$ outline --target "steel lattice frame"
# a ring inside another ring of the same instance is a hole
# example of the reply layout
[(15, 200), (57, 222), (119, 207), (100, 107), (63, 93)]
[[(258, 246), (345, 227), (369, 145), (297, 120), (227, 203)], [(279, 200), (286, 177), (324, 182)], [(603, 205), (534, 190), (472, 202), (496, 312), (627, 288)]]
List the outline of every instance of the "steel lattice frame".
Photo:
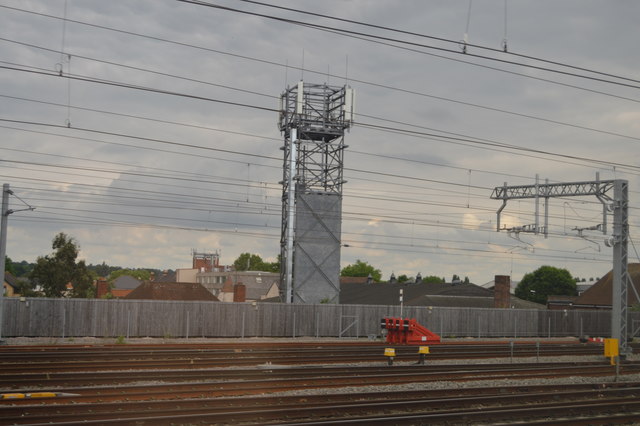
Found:
[[(602, 181), (597, 179), (593, 181), (566, 183), (509, 186), (505, 183), (502, 187), (495, 187), (490, 198), (503, 200), (503, 204), (497, 212), (497, 230), (500, 231), (500, 214), (505, 207), (508, 200), (513, 199), (540, 198), (582, 196), (596, 196), (604, 205), (605, 209), (613, 212), (613, 235), (606, 243), (613, 248), (613, 266), (612, 270), (613, 278), (612, 301), (611, 337), (619, 340), (621, 354), (626, 354), (631, 351), (627, 344), (627, 321), (628, 287), (631, 282), (628, 272), (628, 244), (629, 236), (628, 213), (628, 181), (619, 179)], [(613, 198), (608, 194), (613, 189)], [(606, 233), (606, 226), (603, 226), (603, 232)], [(606, 220), (606, 211), (602, 217)]]
[[(284, 135), (284, 148), (281, 239), (281, 293), (284, 302), (309, 302), (302, 293), (295, 297), (293, 256), (296, 251), (304, 252), (296, 238), (295, 204), (305, 195), (325, 195), (329, 197), (337, 197), (339, 209), (330, 215), (341, 217), (341, 202), (343, 186), (344, 134), (351, 124), (353, 100), (353, 91), (345, 86), (337, 87), (324, 84), (312, 84), (300, 82), (295, 86), (288, 88), (281, 96), (279, 128)], [(326, 214), (311, 214), (319, 222), (319, 228), (326, 229), (331, 253), (336, 252), (339, 260), (340, 236), (340, 226), (332, 230), (320, 221), (329, 220)], [(334, 288), (339, 285), (329, 272), (323, 271), (323, 261), (312, 262), (318, 276), (327, 277), (327, 288)], [(309, 276), (309, 271), (300, 271), (300, 276)], [(329, 200), (328, 205), (334, 206), (337, 204)]]

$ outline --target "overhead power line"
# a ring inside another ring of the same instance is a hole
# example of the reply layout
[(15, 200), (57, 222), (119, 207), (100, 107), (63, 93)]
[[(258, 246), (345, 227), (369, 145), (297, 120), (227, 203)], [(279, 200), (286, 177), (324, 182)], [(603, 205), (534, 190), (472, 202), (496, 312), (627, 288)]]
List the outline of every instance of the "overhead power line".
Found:
[[(462, 53), (457, 50), (435, 46), (388, 37), (371, 34), (307, 22), (249, 11), (209, 3), (197, 0), (178, 0), (176, 1), (243, 14), (250, 15), (305, 27), (322, 30), (327, 30), (346, 35), (352, 35), (366, 37), (375, 40), (381, 40), (387, 42), (399, 43), (422, 48), (443, 51), (449, 53), (462, 54), (466, 56), (539, 70), (547, 72), (616, 85), (636, 89), (640, 89), (639, 85), (615, 81), (603, 78), (580, 74), (573, 72), (560, 70), (547, 67), (524, 63), (483, 55), (468, 53)], [(611, 76), (619, 79), (636, 83), (640, 83), (640, 81), (618, 76)], [(596, 71), (588, 70), (589, 73), (600, 74), (600, 72)]]
[[(455, 45), (459, 45), (460, 41), (395, 28), (339, 17), (313, 12), (266, 3), (254, 0), (236, 0), (242, 2), (260, 5), (266, 7), (289, 11), (301, 14), (323, 18), (387, 31), (443, 42)], [(465, 42), (465, 46), (492, 52), (521, 58), (577, 70), (637, 83), (640, 83), (640, 80), (617, 75), (610, 73), (577, 66), (561, 62), (504, 50), (504, 48), (499, 49), (481, 45)], [(191, 3), (195, 3), (190, 0), (177, 0)], [(197, 3), (206, 3), (199, 0)]]
[(277, 109), (255, 105), (241, 103), (196, 95), (177, 92), (154, 88), (147, 87), (112, 81), (93, 78), (71, 74), (63, 73), (61, 74), (56, 72), (30, 69), (0, 65), (0, 69), (4, 69), (48, 76), (53, 77), (70, 79), (70, 80), (86, 82), (142, 91), (159, 94), (168, 95), (210, 102), (255, 109), (271, 112), (279, 112)]

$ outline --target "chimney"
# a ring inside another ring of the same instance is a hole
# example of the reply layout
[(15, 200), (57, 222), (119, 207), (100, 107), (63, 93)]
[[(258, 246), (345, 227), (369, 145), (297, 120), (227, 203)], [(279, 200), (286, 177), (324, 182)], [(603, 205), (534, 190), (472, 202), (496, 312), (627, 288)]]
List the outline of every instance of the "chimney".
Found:
[(394, 284), (398, 282), (397, 281), (394, 273), (392, 272), (391, 276), (390, 277), (389, 282), (390, 284)]
[(98, 278), (96, 282), (96, 298), (101, 298), (107, 294), (108, 294), (109, 290), (108, 281), (104, 278)]
[(233, 290), (233, 302), (245, 302), (246, 300), (246, 287), (243, 283), (239, 283), (234, 285)]
[(418, 284), (422, 283), (422, 277), (420, 272), (419, 271), (415, 278), (415, 283)]
[(372, 273), (369, 273), (366, 280), (366, 284), (372, 284), (373, 282), (373, 278), (371, 274)]
[(496, 275), (494, 281), (495, 282), (494, 289), (494, 308), (510, 308), (510, 276), (500, 275)]

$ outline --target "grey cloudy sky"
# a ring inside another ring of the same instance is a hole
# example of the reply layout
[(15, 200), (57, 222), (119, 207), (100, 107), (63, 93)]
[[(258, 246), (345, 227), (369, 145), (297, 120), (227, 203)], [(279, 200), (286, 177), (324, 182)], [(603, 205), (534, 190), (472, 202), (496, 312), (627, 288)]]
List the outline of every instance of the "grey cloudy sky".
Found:
[[(498, 201), (489, 199), (494, 186), (534, 184), (536, 175), (555, 183), (601, 179), (628, 179), (630, 186), (630, 227), (632, 239), (638, 224), (640, 105), (638, 2), (568, 1), (474, 1), (378, 0), (272, 1), (268, 3), (455, 41), (463, 40), (498, 51), (469, 46), (463, 55), (461, 45), (235, 0), (207, 1), (215, 5), (413, 43), (350, 36), (243, 13), (170, 0), (0, 0), (0, 179), (15, 191), (10, 208), (36, 207), (35, 212), (18, 212), (10, 216), (7, 254), (13, 259), (30, 261), (50, 252), (53, 236), (62, 230), (77, 239), (87, 262), (134, 267), (173, 268), (190, 267), (190, 250), (219, 251), (227, 264), (247, 250), (273, 261), (279, 251), (283, 139), (277, 128), (277, 96), (300, 79), (311, 83), (348, 84), (357, 91), (356, 123), (346, 137), (343, 215), (343, 266), (362, 258), (382, 270), (384, 279), (391, 274), (461, 276), (481, 285), (497, 274), (511, 274), (514, 280), (544, 264), (567, 268), (575, 277), (600, 277), (611, 269), (611, 252), (598, 232), (574, 230), (597, 225), (602, 219), (600, 202), (589, 198), (550, 199), (550, 237), (495, 232)], [(534, 223), (534, 202), (512, 200), (503, 214), (503, 224), (510, 227)], [(505, 35), (509, 53), (499, 52)], [(630, 261), (638, 261), (632, 244)], [(373, 129), (370, 124), (399, 130)]]

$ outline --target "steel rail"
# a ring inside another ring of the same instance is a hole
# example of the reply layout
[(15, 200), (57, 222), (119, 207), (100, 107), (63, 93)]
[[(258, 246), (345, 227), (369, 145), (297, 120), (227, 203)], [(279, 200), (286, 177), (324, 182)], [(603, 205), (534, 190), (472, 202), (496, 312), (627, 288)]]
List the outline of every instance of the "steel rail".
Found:
[[(489, 419), (522, 419), (522, 410), (530, 414), (532, 408), (539, 412), (544, 409), (556, 412), (586, 405), (603, 407), (614, 406), (632, 406), (640, 410), (640, 402), (636, 400), (640, 394), (640, 387), (630, 387), (619, 389), (600, 389), (561, 391), (546, 393), (523, 393), (503, 394), (493, 389), (493, 395), (484, 395), (483, 390), (476, 388), (477, 395), (452, 398), (418, 398), (394, 400), (360, 401), (352, 400), (338, 404), (319, 401), (301, 404), (282, 403), (275, 407), (267, 404), (225, 406), (214, 400), (204, 401), (200, 400), (182, 401), (172, 407), (165, 405), (142, 410), (135, 404), (123, 404), (118, 411), (119, 421), (134, 422), (138, 424), (153, 423), (194, 421), (230, 424), (257, 420), (261, 423), (281, 422), (296, 419), (318, 419), (321, 424), (326, 424), (324, 419), (339, 423), (344, 419), (361, 422), (365, 420), (375, 424), (382, 421), (405, 419), (427, 421), (457, 420), (467, 422), (471, 420), (485, 419), (488, 412), (495, 416)], [(114, 420), (114, 412), (76, 412), (51, 414), (43, 413), (9, 417), (3, 419), (16, 424), (72, 424), (79, 421), (85, 422)], [(482, 407), (480, 414), (476, 407)], [(566, 417), (567, 412), (563, 412), (561, 416)]]
[[(180, 400), (180, 407), (187, 409), (198, 408), (210, 410), (251, 410), (259, 408), (279, 408), (307, 406), (344, 405), (342, 404), (421, 400), (427, 403), (442, 401), (448, 405), (452, 401), (472, 398), (475, 402), (478, 395), (486, 397), (520, 396), (526, 400), (535, 400), (541, 393), (545, 397), (551, 397), (575, 395), (586, 395), (605, 392), (609, 394), (624, 395), (630, 392), (640, 392), (640, 382), (628, 382), (624, 383), (594, 384), (568, 384), (470, 388), (414, 390), (409, 391), (349, 393), (264, 396), (221, 398), (194, 397)], [(85, 414), (97, 415), (124, 411), (133, 412), (157, 413), (161, 410), (174, 409), (176, 405), (175, 394), (173, 398), (162, 400), (138, 401), (125, 401), (98, 403), (79, 403), (63, 405), (57, 405), (53, 408), (42, 404), (38, 405), (6, 406), (0, 408), (1, 419), (6, 423), (18, 422), (22, 419), (27, 419), (31, 422), (37, 421), (38, 417), (55, 419), (54, 410), (56, 415), (65, 415), (72, 414), (78, 416)]]
[[(0, 389), (7, 389), (31, 386), (92, 386), (104, 384), (120, 384), (156, 380), (179, 382), (214, 379), (219, 380), (249, 380), (304, 377), (310, 378), (334, 376), (339, 375), (343, 377), (352, 376), (363, 377), (368, 375), (393, 372), (393, 374), (413, 374), (430, 372), (444, 374), (448, 372), (457, 373), (465, 371), (498, 370), (502, 371), (527, 369), (544, 371), (554, 368), (586, 368), (590, 366), (599, 367), (603, 366), (603, 362), (587, 362), (520, 363), (504, 364), (447, 364), (403, 365), (397, 364), (391, 368), (385, 364), (370, 366), (365, 365), (305, 367), (286, 365), (265, 365), (257, 369), (204, 369), (146, 370), (136, 370), (96, 372), (56, 372), (52, 370), (44, 373), (24, 372), (17, 372), (9, 374), (0, 374)], [(640, 363), (626, 362), (623, 368), (640, 370)]]
[[(543, 368), (535, 370), (524, 368), (506, 370), (498, 368), (463, 371), (421, 371), (417, 369), (411, 372), (394, 373), (393, 368), (387, 369), (386, 373), (362, 375), (311, 377), (285, 378), (265, 378), (253, 380), (218, 380), (181, 383), (150, 383), (103, 387), (90, 387), (56, 388), (57, 392), (75, 394), (79, 395), (44, 400), (40, 403), (70, 403), (116, 401), (122, 399), (122, 395), (126, 395), (129, 400), (141, 400), (161, 397), (168, 394), (177, 394), (185, 391), (190, 394), (197, 393), (201, 395), (218, 396), (267, 394), (281, 391), (326, 388), (336, 388), (348, 386), (379, 386), (412, 383), (428, 383), (440, 381), (458, 381), (543, 379), (580, 376), (587, 377), (615, 377), (615, 369), (610, 366), (597, 366), (575, 367), (560, 366), (555, 368)], [(13, 404), (28, 405), (28, 400), (0, 400), (3, 404)], [(635, 374), (640, 371), (637, 367), (631, 369), (625, 368), (620, 371), (621, 375)]]

